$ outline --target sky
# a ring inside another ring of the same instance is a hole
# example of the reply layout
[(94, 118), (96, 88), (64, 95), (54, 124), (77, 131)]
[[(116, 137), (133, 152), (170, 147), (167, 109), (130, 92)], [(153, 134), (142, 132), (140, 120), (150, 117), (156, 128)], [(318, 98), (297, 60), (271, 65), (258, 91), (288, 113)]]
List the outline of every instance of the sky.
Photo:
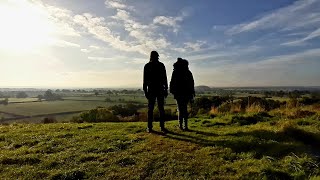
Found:
[(160, 61), (165, 64), (169, 82), (173, 69), (173, 63), (180, 57), (189, 60), (189, 67), (193, 74), (196, 85), (206, 85), (214, 87), (249, 86), (320, 86), (320, 0), (270, 0), (266, 1), (248, 0), (235, 1), (231, 0), (204, 0), (198, 1), (188, 0), (75, 0), (0, 0), (0, 7), (0, 78), (0, 87), (142, 87), (143, 67), (149, 60), (149, 55), (152, 50), (158, 51), (160, 55)]

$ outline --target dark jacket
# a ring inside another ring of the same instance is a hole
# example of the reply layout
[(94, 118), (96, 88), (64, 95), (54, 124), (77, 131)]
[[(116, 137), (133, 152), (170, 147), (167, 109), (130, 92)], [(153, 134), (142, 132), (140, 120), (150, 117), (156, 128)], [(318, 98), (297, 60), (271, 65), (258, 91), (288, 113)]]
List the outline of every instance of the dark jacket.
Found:
[(143, 83), (143, 89), (146, 95), (154, 95), (156, 96), (161, 95), (166, 96), (168, 87), (166, 71), (164, 64), (158, 61), (153, 61), (148, 63), (144, 66)]
[(188, 61), (184, 60), (185, 59), (181, 59), (174, 63), (174, 68), (171, 79), (170, 84), (170, 91), (174, 96), (175, 99), (180, 98), (192, 99), (193, 98), (195, 94), (194, 85), (194, 81), (193, 76), (191, 72), (188, 67)]

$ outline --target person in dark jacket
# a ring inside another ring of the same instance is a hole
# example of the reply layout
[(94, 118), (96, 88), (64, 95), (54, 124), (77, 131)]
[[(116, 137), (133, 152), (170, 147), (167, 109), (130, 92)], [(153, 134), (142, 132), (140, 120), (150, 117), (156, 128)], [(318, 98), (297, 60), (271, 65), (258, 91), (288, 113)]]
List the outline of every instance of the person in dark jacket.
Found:
[(192, 74), (188, 67), (189, 64), (187, 60), (180, 58), (178, 58), (176, 63), (174, 63), (173, 67), (174, 67), (170, 83), (170, 92), (174, 95), (174, 99), (176, 99), (179, 113), (179, 125), (180, 129), (184, 130), (188, 130), (188, 113), (187, 108), (188, 102), (192, 100), (195, 96), (194, 83), (193, 75)]
[(148, 100), (148, 125), (147, 130), (148, 132), (152, 132), (153, 124), (152, 126), (153, 118), (153, 113), (155, 102), (156, 100), (157, 102), (160, 115), (160, 126), (162, 131), (168, 131), (165, 129), (164, 122), (164, 118), (165, 114), (164, 107), (164, 101), (168, 94), (168, 87), (166, 71), (165, 67), (163, 63), (159, 62), (159, 55), (156, 51), (152, 51), (150, 55), (150, 61), (144, 66), (143, 83), (143, 88), (145, 95), (145, 96)]

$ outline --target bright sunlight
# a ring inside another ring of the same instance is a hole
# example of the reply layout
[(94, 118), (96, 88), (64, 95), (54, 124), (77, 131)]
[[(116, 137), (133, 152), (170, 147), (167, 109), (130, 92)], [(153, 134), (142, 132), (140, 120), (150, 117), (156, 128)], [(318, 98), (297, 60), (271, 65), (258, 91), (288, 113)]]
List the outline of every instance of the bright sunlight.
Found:
[(47, 12), (40, 5), (38, 6), (34, 4), (24, 0), (9, 0), (0, 2), (0, 22), (2, 22), (2, 26), (0, 29), (0, 49), (4, 49), (12, 51), (28, 51), (32, 49), (41, 47), (44, 45), (49, 44), (52, 40), (53, 33), (55, 28), (53, 23), (49, 20), (49, 16)]

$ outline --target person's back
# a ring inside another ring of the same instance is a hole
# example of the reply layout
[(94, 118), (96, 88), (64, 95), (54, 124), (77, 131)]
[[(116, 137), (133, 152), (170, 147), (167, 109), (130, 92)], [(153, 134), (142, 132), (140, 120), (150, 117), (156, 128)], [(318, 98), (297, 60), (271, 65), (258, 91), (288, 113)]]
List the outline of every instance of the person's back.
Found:
[(165, 95), (163, 94), (167, 87), (167, 83), (166, 72), (164, 64), (158, 61), (153, 61), (147, 63), (144, 68), (144, 82), (143, 89), (150, 95)]
[(174, 67), (170, 84), (170, 92), (174, 95), (175, 99), (179, 97), (188, 98), (192, 98), (195, 92), (194, 89), (194, 81), (193, 76), (189, 69), (188, 68), (188, 63), (186, 60), (182, 59), (179, 58), (177, 62), (173, 65)]
[(177, 102), (179, 114), (179, 125), (180, 129), (184, 130), (188, 130), (188, 116), (187, 107), (188, 103), (195, 95), (194, 85), (194, 81), (193, 76), (188, 67), (188, 61), (181, 58), (178, 58), (177, 62), (174, 64), (174, 68), (171, 79), (170, 84), (170, 91), (174, 96)]

